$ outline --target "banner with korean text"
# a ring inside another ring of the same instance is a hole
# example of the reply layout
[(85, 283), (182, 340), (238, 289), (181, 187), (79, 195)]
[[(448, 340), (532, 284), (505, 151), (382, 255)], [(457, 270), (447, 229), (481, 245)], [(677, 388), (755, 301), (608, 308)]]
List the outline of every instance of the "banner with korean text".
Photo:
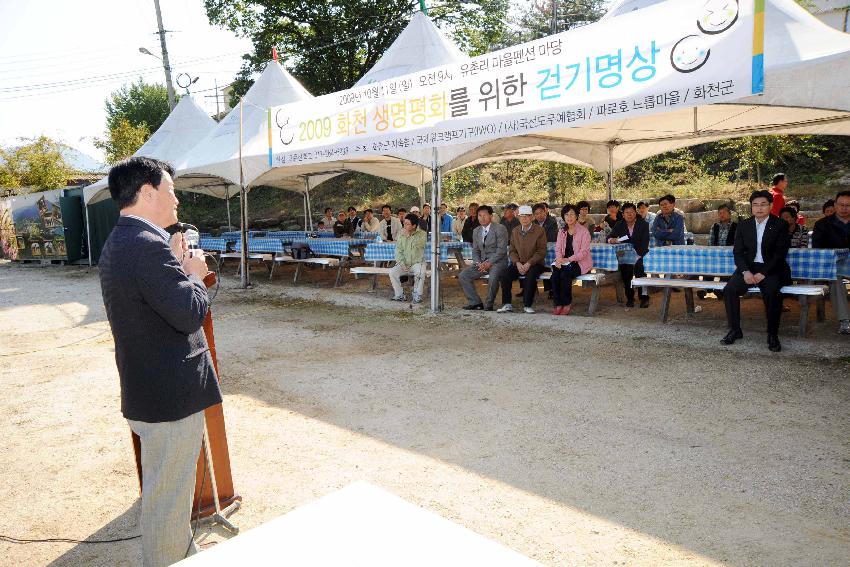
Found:
[(284, 167), (316, 162), (352, 159), (367, 155), (397, 154), (409, 150), (490, 140), (536, 132), (573, 127), (708, 104), (731, 101), (763, 92), (764, 0), (670, 0), (641, 10), (464, 61), (300, 102), (268, 109), (269, 167)]

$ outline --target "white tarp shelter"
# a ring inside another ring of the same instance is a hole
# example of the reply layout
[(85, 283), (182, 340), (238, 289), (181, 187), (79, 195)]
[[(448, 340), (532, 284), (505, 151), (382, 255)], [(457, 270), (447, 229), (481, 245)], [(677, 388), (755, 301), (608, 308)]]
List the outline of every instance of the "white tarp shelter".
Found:
[[(355, 86), (362, 86), (411, 73), (469, 59), (456, 45), (437, 28), (428, 16), (421, 12), (416, 12), (408, 24), (371, 70), (361, 78)], [(329, 172), (358, 172), (373, 175), (417, 187), (431, 179), (431, 151), (385, 156), (370, 156), (298, 166), (272, 169), (250, 182), (251, 185), (272, 185), (282, 179), (314, 173)], [(448, 153), (453, 158), (457, 152), (469, 151), (465, 146)], [(267, 145), (263, 150), (267, 156)], [(317, 184), (311, 182), (311, 188)]]
[[(150, 157), (166, 161), (175, 165), (196, 144), (216, 127), (215, 121), (189, 96), (183, 96), (175, 107), (157, 131), (132, 155)], [(104, 178), (84, 189), (84, 200), (86, 205), (93, 204), (109, 198), (108, 179)]]
[[(455, 158), (447, 164), (448, 169), (506, 159), (550, 159), (556, 152), (604, 173), (618, 169), (651, 156), (692, 145), (734, 137), (765, 134), (823, 134), (850, 135), (850, 37), (823, 24), (792, 0), (765, 0), (765, 91), (763, 95), (745, 98), (730, 104), (708, 105), (629, 119), (497, 140), (493, 141)], [(622, 0), (616, 2), (598, 25), (602, 34), (606, 20), (658, 3), (663, 0)]]

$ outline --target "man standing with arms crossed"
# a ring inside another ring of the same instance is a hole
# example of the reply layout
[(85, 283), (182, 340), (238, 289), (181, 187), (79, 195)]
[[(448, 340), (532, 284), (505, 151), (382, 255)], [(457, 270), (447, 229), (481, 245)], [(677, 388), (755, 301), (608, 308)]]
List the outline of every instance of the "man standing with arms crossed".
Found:
[(197, 462), (204, 431), (204, 409), (222, 401), (207, 341), (202, 327), (210, 302), (203, 279), (208, 269), (202, 251), (189, 250), (180, 231), (172, 237), (163, 229), (177, 222), (177, 203), (172, 180), (173, 169), (169, 164), (150, 158), (134, 157), (117, 164), (109, 173), (110, 192), (122, 214), (104, 246), (99, 267), (103, 298), (114, 339), (116, 360), (120, 380), (122, 413), (141, 440), (142, 483), (141, 526), (144, 567), (169, 565), (196, 551), (190, 526)]

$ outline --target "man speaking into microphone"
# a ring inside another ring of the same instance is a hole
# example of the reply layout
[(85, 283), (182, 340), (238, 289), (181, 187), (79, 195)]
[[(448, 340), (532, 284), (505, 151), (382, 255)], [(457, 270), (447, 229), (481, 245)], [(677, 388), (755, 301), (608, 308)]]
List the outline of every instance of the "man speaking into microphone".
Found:
[(115, 355), (120, 380), (122, 413), (141, 440), (142, 479), (141, 528), (144, 566), (149, 567), (169, 565), (196, 551), (190, 527), (196, 468), (204, 430), (204, 409), (222, 401), (207, 341), (202, 327), (210, 302), (203, 279), (208, 270), (201, 250), (189, 251), (181, 232), (170, 237), (164, 228), (177, 223), (177, 201), (172, 180), (173, 168), (168, 164), (151, 158), (133, 157), (114, 165), (108, 176), (110, 192), (122, 215), (103, 248), (99, 266), (103, 298), (115, 343)]

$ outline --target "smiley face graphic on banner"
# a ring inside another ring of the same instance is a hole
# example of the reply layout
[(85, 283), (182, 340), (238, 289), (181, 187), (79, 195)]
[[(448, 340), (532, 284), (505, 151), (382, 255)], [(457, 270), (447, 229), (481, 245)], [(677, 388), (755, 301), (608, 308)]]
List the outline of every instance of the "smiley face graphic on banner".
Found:
[(671, 63), (674, 69), (681, 73), (690, 73), (699, 69), (705, 65), (709, 59), (711, 51), (707, 46), (706, 42), (700, 35), (689, 35), (678, 41), (674, 46), (671, 52)]
[(707, 0), (704, 7), (704, 11), (699, 17), (697, 21), (697, 25), (700, 31), (705, 34), (712, 35), (723, 33), (734, 25), (738, 21), (739, 9), (738, 0)]

